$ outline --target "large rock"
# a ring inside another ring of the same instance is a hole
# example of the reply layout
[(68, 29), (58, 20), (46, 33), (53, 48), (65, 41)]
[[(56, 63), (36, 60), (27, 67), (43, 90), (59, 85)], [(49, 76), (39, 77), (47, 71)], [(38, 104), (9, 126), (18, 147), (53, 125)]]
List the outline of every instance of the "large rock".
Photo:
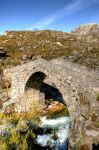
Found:
[(63, 104), (58, 102), (54, 102), (53, 104), (49, 105), (49, 106), (45, 111), (44, 113), (47, 115), (53, 115), (61, 112), (65, 110), (66, 108), (67, 107)]
[(80, 36), (85, 35), (91, 35), (89, 36), (97, 35), (98, 37), (99, 31), (99, 24), (95, 24), (91, 23), (93, 24), (84, 24), (79, 27), (73, 31), (73, 33)]

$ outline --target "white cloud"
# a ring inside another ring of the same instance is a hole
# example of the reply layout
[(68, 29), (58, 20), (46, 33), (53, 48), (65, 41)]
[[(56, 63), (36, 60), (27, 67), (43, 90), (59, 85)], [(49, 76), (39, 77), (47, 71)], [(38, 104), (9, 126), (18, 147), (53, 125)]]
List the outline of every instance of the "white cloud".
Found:
[(48, 17), (42, 19), (35, 24), (34, 24), (29, 28), (30, 30), (34, 28), (42, 29), (48, 26), (49, 25), (50, 25), (54, 22), (61, 19), (74, 13), (78, 11), (89, 7), (94, 5), (95, 4), (99, 2), (98, 0), (73, 0), (73, 2), (65, 6), (60, 10), (54, 13), (49, 16), (46, 16)]

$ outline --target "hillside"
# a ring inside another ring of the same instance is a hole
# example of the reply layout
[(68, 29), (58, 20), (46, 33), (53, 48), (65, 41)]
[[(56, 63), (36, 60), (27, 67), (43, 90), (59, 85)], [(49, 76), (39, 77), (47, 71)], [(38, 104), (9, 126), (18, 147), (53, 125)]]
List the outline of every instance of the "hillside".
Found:
[(6, 52), (6, 57), (1, 57), (0, 60), (0, 66), (4, 68), (8, 66), (16, 66), (16, 65), (24, 63), (31, 60), (35, 59), (36, 56), (39, 56), (48, 60), (51, 59), (59, 57), (64, 56), (74, 62), (76, 62), (89, 67), (94, 68), (98, 68), (99, 66), (99, 33), (99, 25), (93, 24), (89, 25), (83, 25), (78, 28), (72, 32), (70, 33), (69, 33), (58, 31), (45, 30), (39, 31), (6, 31), (5, 35), (0, 35), (0, 50)]
[(71, 33), (73, 33), (78, 36), (83, 36), (81, 37), (86, 36), (90, 38), (93, 37), (97, 39), (98, 38), (99, 40), (99, 25), (97, 24), (85, 24), (83, 25), (82, 25), (76, 29)]

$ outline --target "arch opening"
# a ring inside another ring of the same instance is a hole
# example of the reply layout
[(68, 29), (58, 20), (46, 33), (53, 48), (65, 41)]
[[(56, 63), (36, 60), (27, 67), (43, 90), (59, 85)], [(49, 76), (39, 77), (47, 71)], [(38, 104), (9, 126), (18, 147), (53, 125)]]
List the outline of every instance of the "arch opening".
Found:
[(25, 86), (25, 90), (32, 89), (30, 88), (34, 89), (32, 88), (39, 90), (43, 82), (46, 77), (46, 76), (44, 73), (40, 72), (35, 72), (35, 73), (31, 75), (27, 82)]
[[(43, 145), (43, 141), (45, 141), (45, 137), (49, 139), (48, 140), (50, 143), (50, 146), (49, 146), (48, 143), (47, 141), (45, 144), (45, 146), (48, 146), (49, 148), (54, 147), (60, 146), (60, 142), (58, 142), (56, 143), (58, 144), (53, 146), (53, 145), (51, 142), (52, 141), (56, 142), (54, 141), (57, 139), (57, 141), (61, 139), (62, 137), (64, 141), (61, 145), (62, 149), (63, 148), (67, 146), (68, 146), (68, 141), (67, 139), (69, 135), (68, 134), (70, 126), (70, 119), (68, 109), (65, 103), (65, 101), (61, 92), (60, 93), (60, 89), (58, 89), (56, 84), (54, 82), (50, 83), (49, 80), (50, 82), (49, 76), (42, 72), (36, 72), (31, 75), (31, 76), (28, 80), (25, 86), (25, 92), (27, 92), (30, 90), (32, 90), (33, 98), (32, 100), (37, 100), (37, 98), (40, 102), (42, 104), (48, 106), (43, 110), (45, 110), (43, 116), (42, 118), (41, 116), (41, 121), (44, 126), (41, 127), (45, 128), (44, 127), (47, 129), (45, 134), (44, 132), (41, 136), (36, 137), (38, 138), (36, 139), (38, 144)], [(65, 135), (63, 136), (57, 136), (61, 133)], [(41, 143), (39, 142), (42, 138), (43, 140)], [(64, 122), (62, 123), (61, 124), (61, 119)], [(50, 136), (53, 137), (52, 140), (51, 138), (50, 140)], [(46, 121), (47, 123), (47, 128), (46, 127)], [(61, 128), (58, 127), (61, 126)], [(47, 131), (50, 130), (50, 131), (51, 132)], [(47, 133), (49, 132), (49, 135)], [(54, 138), (54, 137), (58, 137), (56, 138)], [(53, 128), (54, 125), (54, 129)], [(52, 80), (53, 82), (53, 79)], [(44, 117), (46, 118), (43, 118)], [(54, 124), (53, 123), (54, 121)]]
[(65, 101), (61, 92), (57, 88), (53, 82), (53, 85), (51, 85), (45, 82), (46, 77), (47, 77), (45, 73), (38, 71), (40, 72), (36, 72), (31, 75), (28, 80), (25, 86), (25, 91), (27, 94), (29, 90), (32, 90), (32, 95), (33, 93), (35, 98), (36, 96), (36, 100), (38, 99), (39, 101), (43, 101), (45, 104), (50, 105), (50, 104), (52, 101), (56, 101), (60, 103), (64, 103), (62, 104), (66, 105), (65, 102)]

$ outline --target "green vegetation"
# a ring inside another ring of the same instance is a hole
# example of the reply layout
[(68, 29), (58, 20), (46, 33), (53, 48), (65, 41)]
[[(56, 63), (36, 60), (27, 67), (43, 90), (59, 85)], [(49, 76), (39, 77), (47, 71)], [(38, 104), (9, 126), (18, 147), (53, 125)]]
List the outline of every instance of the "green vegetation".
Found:
[[(36, 137), (35, 133), (33, 131), (27, 124), (27, 122), (31, 121), (30, 122), (34, 125), (34, 123), (36, 127), (38, 127), (37, 122), (37, 121), (33, 120), (35, 119), (31, 120), (29, 119), (34, 117), (30, 116), (33, 114), (31, 113), (32, 114), (26, 113), (28, 114), (23, 113), (17, 114), (19, 113), (7, 114), (7, 115), (0, 113), (0, 124), (2, 125), (6, 125), (6, 126), (10, 125), (14, 125), (13, 127), (9, 129), (10, 133), (11, 134), (7, 136), (3, 135), (1, 140), (0, 138), (0, 150), (11, 150), (13, 149), (20, 150), (18, 149), (23, 150), (28, 150), (29, 144), (32, 144), (33, 144), (33, 141)], [(32, 139), (32, 143), (31, 142), (29, 143), (29, 139)]]
[(28, 141), (30, 137), (33, 141), (34, 140), (36, 136), (35, 135), (32, 131), (28, 130), (26, 133), (25, 131), (23, 135), (20, 131), (16, 130), (16, 128), (12, 128), (11, 130), (10, 128), (11, 135), (9, 137), (5, 136), (2, 137), (2, 141), (0, 143), (0, 150), (14, 150), (12, 149), (20, 150), (18, 149), (23, 150), (28, 150), (29, 147), (28, 142)]
[[(21, 123), (19, 122), (24, 120), (27, 121), (31, 121), (35, 123), (37, 126), (39, 124), (40, 120), (39, 119), (41, 115), (42, 117), (43, 111), (41, 107), (38, 107), (38, 103), (32, 103), (35, 104), (31, 107), (30, 111), (21, 113), (16, 113), (13, 111), (12, 111), (9, 113), (4, 113), (6, 114), (0, 113), (0, 119), (3, 124), (8, 124), (9, 123), (17, 125), (18, 127), (22, 125), (19, 124)], [(11, 111), (13, 109), (11, 104)], [(22, 127), (23, 128), (24, 128), (23, 124)], [(24, 125), (26, 125), (25, 123)]]
[[(37, 135), (36, 134), (34, 128), (37, 130), (38, 129), (39, 129), (40, 122), (40, 118), (43, 114), (43, 108), (42, 104), (39, 103), (39, 101), (33, 101), (31, 107), (28, 112), (20, 113), (10, 113), (6, 114), (0, 113), (0, 124), (6, 126), (6, 129), (8, 125), (13, 125), (9, 130), (10, 132), (11, 133), (6, 136), (2, 136), (2, 139), (0, 139), (0, 150), (14, 150), (12, 149), (21, 150), (27, 150), (35, 144), (34, 141)], [(60, 114), (55, 114), (55, 117), (69, 114), (67, 109), (62, 111), (61, 110)], [(32, 125), (29, 125), (30, 124)]]

